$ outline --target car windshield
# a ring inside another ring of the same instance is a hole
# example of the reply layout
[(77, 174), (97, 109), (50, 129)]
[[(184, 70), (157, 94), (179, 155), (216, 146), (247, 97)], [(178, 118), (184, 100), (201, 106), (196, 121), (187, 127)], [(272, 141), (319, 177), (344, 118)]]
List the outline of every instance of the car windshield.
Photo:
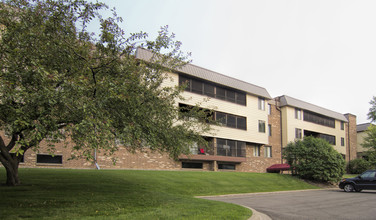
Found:
[(362, 176), (359, 177), (366, 178), (370, 178), (371, 176), (371, 178), (375, 177), (375, 175), (376, 171), (368, 171), (366, 172), (360, 175)]

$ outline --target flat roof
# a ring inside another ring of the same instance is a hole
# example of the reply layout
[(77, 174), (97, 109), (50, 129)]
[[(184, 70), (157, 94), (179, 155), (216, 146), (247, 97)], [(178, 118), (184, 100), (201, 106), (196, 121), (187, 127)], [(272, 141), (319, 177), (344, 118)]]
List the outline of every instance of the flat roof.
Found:
[[(224, 75), (204, 68), (191, 64), (187, 64), (182, 67), (178, 69), (175, 69), (175, 71), (191, 76), (209, 81), (221, 85), (245, 92), (249, 94), (261, 97), (268, 99), (272, 99), (271, 97), (265, 88), (258, 86)], [(149, 50), (142, 48), (138, 48), (136, 52), (136, 58), (143, 60), (147, 62), (151, 62), (153, 58), (154, 53)]]
[(322, 107), (306, 102), (290, 97), (286, 95), (283, 95), (283, 96), (276, 97), (279, 98), (280, 104), (281, 107), (286, 106), (290, 106), (306, 110), (323, 115), (332, 118), (336, 119), (341, 121), (348, 122), (347, 118), (342, 114), (331, 110), (326, 109)]

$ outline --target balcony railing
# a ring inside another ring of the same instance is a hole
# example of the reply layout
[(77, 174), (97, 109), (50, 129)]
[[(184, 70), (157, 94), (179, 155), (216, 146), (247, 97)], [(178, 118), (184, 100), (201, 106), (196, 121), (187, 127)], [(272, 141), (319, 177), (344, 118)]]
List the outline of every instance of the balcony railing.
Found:
[[(238, 157), (246, 157), (246, 147), (245, 143), (243, 144), (237, 144), (233, 146), (228, 145), (214, 144), (209, 144), (209, 148), (199, 147), (191, 147), (190, 151), (192, 155), (212, 155), (219, 156)], [(213, 153), (216, 152), (216, 154)]]
[(246, 144), (237, 146), (238, 145), (233, 146), (227, 145), (219, 145), (218, 143), (217, 148), (217, 155), (219, 156), (223, 156), (240, 157), (246, 157), (246, 152), (245, 145)]

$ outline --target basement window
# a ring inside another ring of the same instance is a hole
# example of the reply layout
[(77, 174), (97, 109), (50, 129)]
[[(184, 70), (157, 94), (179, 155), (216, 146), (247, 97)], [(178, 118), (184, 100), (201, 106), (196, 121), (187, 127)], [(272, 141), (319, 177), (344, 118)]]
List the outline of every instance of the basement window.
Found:
[(62, 155), (53, 155), (55, 156), (44, 154), (37, 154), (37, 163), (46, 164), (62, 164)]
[(186, 162), (185, 162), (182, 162), (182, 168), (195, 169), (202, 169), (203, 167), (203, 163)]
[(218, 164), (218, 169), (227, 170), (234, 170), (236, 169), (236, 165), (234, 164)]

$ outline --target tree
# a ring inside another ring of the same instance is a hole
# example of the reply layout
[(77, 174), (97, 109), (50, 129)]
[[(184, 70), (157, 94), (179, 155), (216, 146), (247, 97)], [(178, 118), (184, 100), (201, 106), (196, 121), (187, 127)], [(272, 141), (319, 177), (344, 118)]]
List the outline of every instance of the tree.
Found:
[[(154, 41), (147, 40), (147, 34), (142, 32), (127, 36), (118, 24), (121, 20), (113, 9), (113, 17), (103, 19), (98, 12), (109, 9), (104, 3), (89, 3), (83, 0), (7, 0), (0, 4), (0, 89), (0, 131), (4, 131), (7, 138), (0, 136), (0, 161), (6, 170), (7, 176), (6, 185), (19, 185), (18, 166), (23, 154), (30, 149), (37, 150), (42, 140), (48, 141), (52, 155), (55, 143), (71, 141), (74, 145), (74, 156), (92, 159), (94, 149), (114, 154), (118, 149), (116, 142), (120, 142), (130, 151), (147, 149), (166, 153), (172, 158), (177, 158), (180, 154), (189, 152), (188, 146), (197, 142), (205, 142), (200, 135), (210, 130), (209, 125), (201, 120), (179, 120), (180, 111), (175, 103), (184, 87), (161, 87), (167, 70), (178, 68), (186, 63), (187, 55), (180, 51), (181, 42), (174, 40), (174, 34), (169, 33), (167, 27), (163, 27)], [(145, 47), (154, 54), (153, 59), (147, 63), (135, 58), (136, 47)], [(99, 22), (100, 28), (99, 34), (91, 33), (87, 27), (93, 21)], [(189, 111), (190, 117), (200, 118), (207, 116), (202, 111)]]
[[(364, 154), (363, 156), (365, 160), (369, 163), (369, 168), (376, 166), (376, 127), (374, 124), (370, 124), (370, 125), (365, 132), (366, 132), (366, 134), (361, 144), (364, 148), (368, 149)], [(376, 97), (374, 96), (370, 102), (371, 106), (369, 110), (368, 117), (371, 121), (371, 122), (375, 122), (376, 120)]]
[(345, 161), (341, 155), (326, 141), (322, 139), (308, 136), (301, 140), (297, 140), (288, 144), (284, 149), (283, 154), (284, 159), (286, 159), (291, 168), (293, 174), (299, 176), (300, 178), (324, 182), (334, 182), (339, 181), (345, 172)]
[[(367, 148), (372, 151), (376, 151), (376, 126), (372, 124), (367, 128), (366, 133), (366, 135), (362, 144), (361, 145), (366, 148)], [(368, 118), (369, 120), (370, 118), (371, 122), (376, 122), (376, 96), (374, 96), (370, 102), (371, 106), (370, 110), (369, 108)]]
[(365, 148), (368, 148), (368, 151), (376, 151), (376, 126), (372, 124), (367, 128), (366, 133), (366, 134), (363, 140), (363, 143), (360, 144)]
[(352, 174), (360, 174), (369, 169), (371, 169), (372, 165), (371, 165), (370, 161), (361, 158), (357, 158), (350, 161), (349, 160), (348, 167), (348, 172)]

